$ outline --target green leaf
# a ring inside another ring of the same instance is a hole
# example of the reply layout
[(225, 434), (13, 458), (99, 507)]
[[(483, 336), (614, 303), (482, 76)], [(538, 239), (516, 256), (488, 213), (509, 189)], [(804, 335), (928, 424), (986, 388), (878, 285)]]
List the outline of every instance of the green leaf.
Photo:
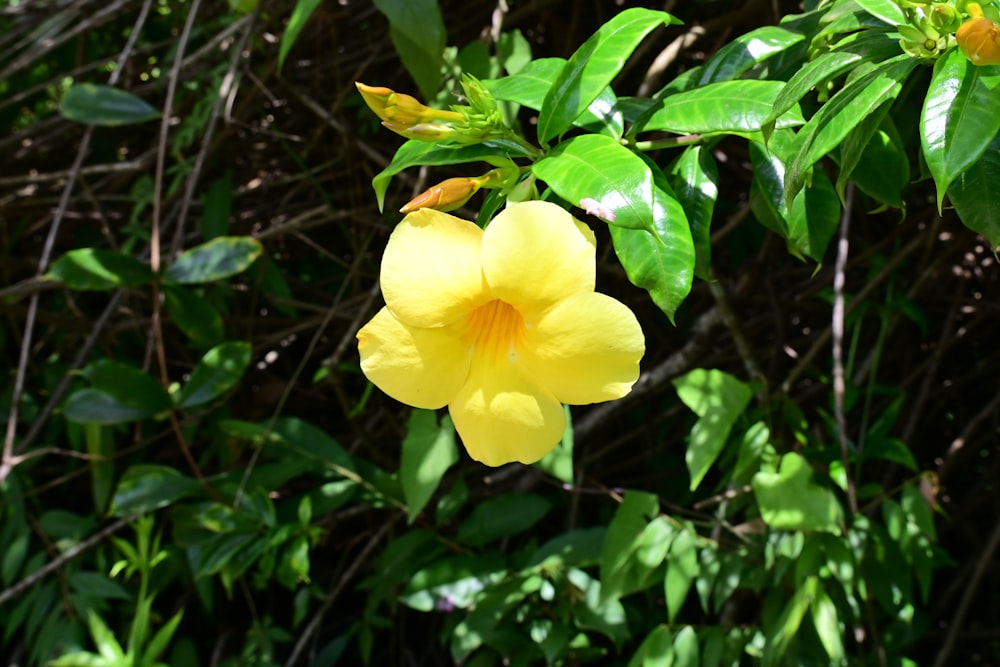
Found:
[(698, 80), (698, 86), (735, 79), (756, 65), (778, 54), (805, 39), (803, 34), (775, 26), (763, 26), (735, 38), (717, 51), (703, 67)]
[(895, 26), (908, 23), (906, 16), (900, 7), (898, 2), (891, 0), (855, 0), (857, 4), (867, 11), (867, 12), (891, 26)]
[(98, 360), (83, 369), (80, 374), (90, 380), (93, 386), (74, 392), (63, 406), (63, 414), (69, 420), (80, 423), (112, 424), (140, 420), (170, 410), (172, 405), (169, 395), (159, 382), (141, 370), (127, 364), (106, 360)]
[(561, 198), (602, 218), (611, 225), (651, 231), (654, 225), (653, 192), (653, 174), (648, 164), (640, 157), (609, 136), (589, 134), (572, 138), (560, 144), (531, 167), (534, 175), (548, 184)]
[[(910, 184), (910, 163), (904, 145), (890, 118), (884, 118), (880, 127), (871, 134), (863, 145), (859, 145), (861, 137), (852, 132), (843, 142), (840, 159), (841, 167), (836, 186), (838, 193), (842, 198), (847, 179), (853, 182), (865, 193), (879, 201), (900, 209), (905, 208), (903, 193)], [(844, 170), (849, 158), (854, 163), (849, 173)]]
[(529, 493), (510, 493), (490, 498), (475, 506), (471, 514), (458, 528), (457, 541), (474, 546), (481, 546), (498, 539), (510, 536), (528, 530), (538, 522), (551, 509), (551, 503), (540, 495)]
[(83, 248), (68, 252), (53, 263), (45, 275), (45, 279), (61, 281), (69, 288), (77, 290), (109, 290), (147, 284), (153, 280), (153, 274), (148, 265), (120, 252), (110, 250), (93, 248)]
[[(751, 133), (760, 131), (770, 114), (776, 98), (785, 85), (782, 81), (737, 80), (714, 83), (668, 96), (653, 107), (653, 111), (635, 132), (643, 132), (655, 130), (672, 132), (678, 134)], [(794, 105), (775, 122), (778, 128), (802, 125), (804, 120), (798, 107)]]
[(142, 99), (122, 90), (108, 86), (88, 83), (73, 84), (66, 92), (59, 104), (59, 110), (67, 119), (89, 125), (116, 126), (146, 122), (160, 117), (160, 112)]
[(997, 136), (980, 158), (953, 181), (948, 190), (949, 198), (964, 225), (987, 239), (993, 249), (1000, 243), (1000, 190), (996, 187), (1000, 180), (1000, 136)]
[(683, 209), (690, 226), (695, 256), (695, 276), (708, 281), (711, 258), (711, 222), (718, 193), (719, 178), (717, 165), (710, 151), (706, 146), (688, 146), (671, 168), (669, 175), (674, 192)]
[(647, 291), (655, 304), (673, 321), (675, 312), (691, 290), (694, 275), (695, 255), (690, 226), (681, 205), (668, 185), (664, 176), (646, 155), (641, 157), (653, 172), (653, 228), (651, 232), (612, 225), (609, 229), (616, 253), (630, 281), (635, 285)]
[(601, 600), (614, 599), (643, 588), (647, 584), (650, 574), (663, 560), (673, 535), (670, 525), (659, 516), (659, 501), (655, 495), (636, 491), (627, 491), (608, 528), (600, 562)]
[(768, 667), (785, 664), (783, 658), (793, 639), (797, 636), (800, 625), (810, 605), (810, 601), (817, 586), (817, 581), (815, 577), (811, 577), (799, 588), (788, 602), (783, 607), (783, 612), (777, 621), (769, 627), (766, 639), (763, 664)]
[(640, 8), (630, 8), (621, 12), (602, 26), (573, 54), (560, 73), (544, 100), (538, 117), (538, 137), (543, 144), (568, 129), (611, 82), (621, 69), (630, 55), (648, 33), (660, 25), (668, 25), (680, 22), (668, 13)]
[(688, 446), (685, 458), (691, 479), (690, 490), (695, 490), (724, 447), (734, 422), (743, 414), (753, 395), (753, 391), (749, 385), (724, 372), (716, 370), (695, 369), (683, 376), (673, 379), (673, 383), (682, 402), (700, 418), (692, 428), (688, 437)]
[(531, 153), (525, 148), (512, 141), (490, 141), (474, 145), (440, 147), (436, 144), (424, 141), (409, 140), (397, 150), (389, 165), (373, 178), (372, 185), (375, 191), (380, 213), (383, 209), (385, 193), (393, 176), (407, 168), (415, 166), (437, 166), (485, 161), (489, 158), (531, 157)]
[(854, 79), (823, 105), (804, 127), (799, 130), (796, 153), (789, 163), (785, 183), (785, 200), (790, 203), (806, 183), (809, 171), (816, 162), (840, 144), (851, 130), (883, 103), (896, 97), (918, 60), (904, 54), (873, 67), (869, 72)]
[(1000, 105), (1000, 66), (974, 66), (959, 49), (954, 49), (936, 61), (921, 117), (921, 145), (928, 168), (937, 186), (937, 203), (940, 210), (944, 196), (953, 181), (980, 158), (1000, 131), (1000, 114), (996, 113)]
[(455, 441), (455, 431), (449, 417), (445, 415), (439, 426), (435, 411), (414, 409), (411, 413), (407, 425), (407, 434), (403, 441), (399, 475), (407, 505), (407, 513), (410, 524), (418, 516), (432, 496), (445, 472), (458, 460), (458, 453)]
[(279, 49), (278, 62), (278, 69), (281, 70), (289, 51), (294, 44), (303, 28), (317, 7), (321, 4), (322, 0), (297, 0), (297, 1), (282, 37)]
[(645, 638), (629, 662), (627, 667), (670, 667), (673, 662), (674, 655), (672, 643), (674, 636), (673, 631), (667, 626), (662, 624), (655, 627)]
[(251, 346), (248, 342), (228, 341), (217, 346), (206, 353), (194, 368), (189, 379), (182, 388), (177, 398), (178, 408), (187, 409), (205, 404), (216, 399), (237, 384), (251, 361)]
[(680, 531), (672, 541), (668, 556), (666, 574), (664, 580), (664, 590), (669, 622), (673, 623), (684, 603), (692, 586), (700, 571), (698, 560), (697, 541), (697, 535), (690, 526), (686, 526), (684, 530)]
[(844, 632), (839, 621), (837, 609), (834, 603), (818, 580), (811, 603), (812, 620), (820, 640), (830, 659), (830, 664), (842, 664), (845, 659), (843, 636)]
[(702, 663), (700, 659), (698, 635), (692, 626), (685, 626), (678, 632), (673, 641), (673, 667), (702, 667)]
[(811, 467), (804, 457), (793, 451), (782, 456), (779, 468), (776, 472), (762, 471), (753, 476), (752, 485), (762, 519), (773, 528), (788, 530), (809, 530), (830, 532), (839, 535), (842, 516), (841, 505), (831, 490), (813, 483)]
[(199, 493), (202, 487), (198, 481), (182, 474), (173, 468), (161, 465), (143, 464), (130, 467), (123, 475), (112, 499), (110, 512), (112, 516), (121, 517), (137, 513), (145, 513), (170, 505), (179, 500)]
[(440, 85), (446, 38), (444, 22), (436, 0), (374, 0), (375, 5), (389, 20), (391, 38), (403, 64), (411, 75), (426, 99), (432, 99), (437, 95)]
[(258, 240), (248, 236), (228, 236), (216, 238), (186, 251), (171, 265), (167, 268), (164, 277), (165, 282), (177, 284), (196, 284), (217, 281), (243, 272), (255, 261), (262, 251), (262, 245)]
[(221, 315), (209, 302), (190, 289), (176, 285), (163, 284), (163, 288), (165, 309), (175, 325), (190, 339), (199, 346), (208, 347), (219, 343), (224, 336), (224, 324)]

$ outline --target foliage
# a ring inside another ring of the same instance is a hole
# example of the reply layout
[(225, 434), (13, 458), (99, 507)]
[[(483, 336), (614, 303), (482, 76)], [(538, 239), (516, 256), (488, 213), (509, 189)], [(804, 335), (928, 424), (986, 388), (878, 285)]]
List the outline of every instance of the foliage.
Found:
[[(501, 4), (494, 15), (447, 2), (293, 3), (282, 16), (277, 5), (124, 2), (0, 3), (0, 121), (3, 125), (2, 251), (0, 404), (7, 428), (0, 469), (0, 654), (27, 665), (334, 664), (907, 665), (934, 651), (940, 664), (957, 659), (956, 639), (998, 539), (974, 540), (996, 468), (983, 426), (996, 409), (993, 347), (981, 301), (996, 280), (999, 68), (974, 64), (954, 36), (965, 21), (998, 19), (994, 3), (833, 0), (786, 6), (763, 26), (764, 2), (712, 24), (720, 2), (683, 3), (675, 14), (613, 3), (560, 47), (542, 10)], [(414, 197), (407, 210), (429, 204), (486, 224), (507, 201), (542, 198), (570, 208), (597, 232), (606, 291), (635, 305), (648, 339), (643, 375), (629, 399), (569, 412), (562, 443), (536, 466), (487, 470), (461, 454), (450, 418), (390, 402), (363, 380), (354, 346), (356, 330), (375, 312), (379, 246), (399, 216), (375, 213)], [(393, 144), (354, 90), (354, 77), (384, 125), (408, 139)], [(720, 38), (706, 54), (687, 48), (707, 31)], [(331, 32), (368, 50), (339, 50)], [(978, 563), (964, 575), (948, 568), (956, 561)], [(407, 124), (391, 105), (419, 114)]]

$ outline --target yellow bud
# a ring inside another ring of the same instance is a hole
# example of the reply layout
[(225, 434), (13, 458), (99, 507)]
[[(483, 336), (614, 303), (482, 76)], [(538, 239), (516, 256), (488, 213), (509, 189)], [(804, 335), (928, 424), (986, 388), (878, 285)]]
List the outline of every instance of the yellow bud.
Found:
[(457, 209), (466, 203), (480, 187), (479, 179), (460, 177), (447, 179), (423, 192), (400, 209), (400, 213), (409, 213), (424, 208), (430, 208), (445, 212)]
[(956, 31), (956, 41), (964, 54), (974, 65), (991, 65), (1000, 64), (1000, 27), (989, 18), (977, 18), (964, 22)]

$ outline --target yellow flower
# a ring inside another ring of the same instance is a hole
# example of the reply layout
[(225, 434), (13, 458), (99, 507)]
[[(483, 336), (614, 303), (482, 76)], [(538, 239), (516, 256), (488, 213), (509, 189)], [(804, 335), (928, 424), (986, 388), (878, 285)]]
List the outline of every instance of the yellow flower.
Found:
[(471, 457), (493, 467), (512, 461), (534, 463), (555, 447), (564, 433), (565, 419), (561, 403), (586, 404), (620, 398), (628, 393), (638, 377), (645, 339), (632, 311), (617, 300), (595, 291), (595, 238), (590, 229), (555, 204), (531, 200), (506, 207), (484, 231), (472, 223), (433, 209), (422, 209), (408, 215), (391, 234), (381, 265), (381, 285), (386, 304), (358, 333), (361, 367), (368, 378), (391, 397), (418, 408), (437, 409), (447, 405), (457, 430)]
[(988, 18), (982, 17), (967, 21), (960, 26), (956, 33), (956, 40), (960, 48), (966, 57), (976, 65), (991, 65), (1000, 64), (1000, 30), (995, 22)]

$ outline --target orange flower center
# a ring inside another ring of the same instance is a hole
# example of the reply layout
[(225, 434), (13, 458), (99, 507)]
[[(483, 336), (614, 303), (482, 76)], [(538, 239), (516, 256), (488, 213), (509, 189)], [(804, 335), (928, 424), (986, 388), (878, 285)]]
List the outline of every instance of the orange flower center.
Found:
[(468, 344), (473, 347), (476, 353), (495, 358), (506, 356), (510, 362), (516, 361), (518, 348), (523, 338), (525, 330), (524, 320), (519, 311), (506, 302), (496, 299), (474, 309), (467, 321), (464, 337)]

